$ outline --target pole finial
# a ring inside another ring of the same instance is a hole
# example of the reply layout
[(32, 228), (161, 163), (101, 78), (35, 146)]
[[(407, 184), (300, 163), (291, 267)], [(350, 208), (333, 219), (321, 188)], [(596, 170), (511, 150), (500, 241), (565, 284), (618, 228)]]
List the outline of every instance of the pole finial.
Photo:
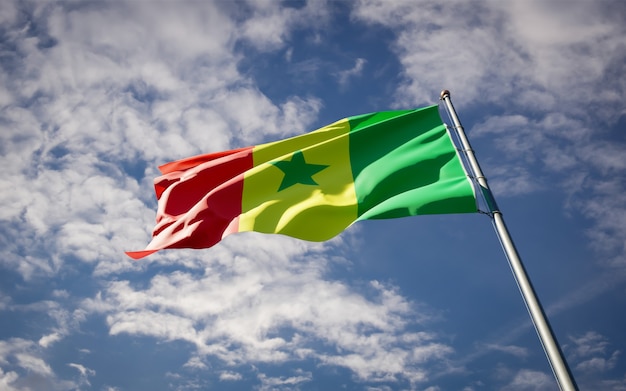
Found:
[(446, 97), (450, 97), (450, 91), (448, 90), (443, 90), (442, 92), (441, 90), (440, 99), (442, 100), (446, 98)]

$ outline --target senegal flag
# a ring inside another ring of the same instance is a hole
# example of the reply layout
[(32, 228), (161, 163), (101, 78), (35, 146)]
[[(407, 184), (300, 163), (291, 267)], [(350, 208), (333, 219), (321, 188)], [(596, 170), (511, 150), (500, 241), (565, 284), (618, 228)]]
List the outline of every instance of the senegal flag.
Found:
[(282, 234), (310, 241), (323, 241), (332, 238), (358, 220), (395, 218), (425, 214), (464, 213), (477, 212), (474, 189), (435, 105), (421, 109), (380, 112), (350, 117), (303, 135), (256, 146), (197, 156), (165, 164), (159, 168), (163, 175), (155, 179), (155, 189), (158, 200), (157, 222), (152, 240), (144, 251), (126, 252), (131, 258), (138, 259), (162, 249), (175, 248), (209, 248), (227, 235), (245, 231)]

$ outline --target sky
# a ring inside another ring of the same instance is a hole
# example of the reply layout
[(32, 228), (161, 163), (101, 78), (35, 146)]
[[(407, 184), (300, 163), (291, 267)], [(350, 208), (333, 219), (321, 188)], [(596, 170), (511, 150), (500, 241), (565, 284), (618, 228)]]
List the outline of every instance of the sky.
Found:
[(210, 250), (165, 250), (134, 262), (123, 251), (143, 249), (150, 239), (156, 211), (153, 183), (160, 164), (194, 155), (253, 145), (301, 134), (352, 115), (438, 104), (441, 90), (448, 90), (580, 390), (626, 390), (626, 43), (626, 4), (622, 1), (454, 0), (246, 1), (5, 1), (0, 2), (0, 273), (0, 390), (425, 390), (557, 390), (557, 385), (488, 216), (481, 214), (425, 216), (392, 220), (359, 222), (334, 239), (319, 244), (260, 232), (231, 235)]

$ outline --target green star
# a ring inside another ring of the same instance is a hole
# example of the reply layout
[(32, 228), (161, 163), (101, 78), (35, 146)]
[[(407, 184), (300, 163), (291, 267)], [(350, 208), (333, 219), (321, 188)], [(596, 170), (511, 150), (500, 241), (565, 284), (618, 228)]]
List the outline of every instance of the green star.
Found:
[(283, 179), (278, 190), (281, 191), (298, 183), (308, 185), (318, 185), (312, 177), (312, 176), (328, 167), (328, 165), (308, 164), (305, 160), (302, 151), (296, 151), (292, 156), (290, 161), (285, 160), (271, 163), (285, 173)]

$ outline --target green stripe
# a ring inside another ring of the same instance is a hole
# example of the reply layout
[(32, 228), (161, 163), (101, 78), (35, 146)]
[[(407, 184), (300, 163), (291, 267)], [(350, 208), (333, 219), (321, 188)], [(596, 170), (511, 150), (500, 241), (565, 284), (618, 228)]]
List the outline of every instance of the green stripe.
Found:
[(425, 214), (466, 213), (477, 212), (473, 187), (467, 177), (455, 148), (439, 115), (437, 105), (420, 109), (374, 113), (349, 118), (350, 128), (349, 152), (357, 199), (359, 220), (393, 218)]

